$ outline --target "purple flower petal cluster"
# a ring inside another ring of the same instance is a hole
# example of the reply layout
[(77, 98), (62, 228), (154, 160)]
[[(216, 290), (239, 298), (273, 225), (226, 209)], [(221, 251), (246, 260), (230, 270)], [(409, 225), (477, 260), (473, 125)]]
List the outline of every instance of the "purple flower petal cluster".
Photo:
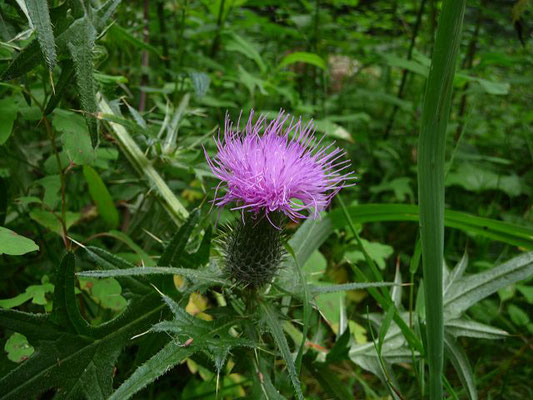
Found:
[[(316, 140), (314, 123), (303, 124), (301, 118), (296, 121), (281, 110), (275, 120), (268, 122), (263, 114), (253, 123), (254, 110), (252, 110), (244, 129), (240, 130), (240, 117), (236, 128), (226, 115), (224, 136), (215, 139), (218, 150), (217, 155), (212, 159), (206, 154), (207, 161), (214, 175), (221, 181), (217, 187), (214, 202), (218, 207), (232, 203), (236, 205), (232, 209), (248, 210), (257, 213), (264, 212), (268, 218), (269, 213), (277, 211), (283, 212), (293, 221), (311, 216), (316, 218), (328, 205), (341, 188), (346, 187), (349, 180), (354, 179), (353, 172), (346, 172), (349, 167), (349, 160), (341, 160), (346, 153), (332, 143), (324, 147), (320, 146), (322, 139)], [(225, 193), (219, 196), (218, 191), (225, 184)]]

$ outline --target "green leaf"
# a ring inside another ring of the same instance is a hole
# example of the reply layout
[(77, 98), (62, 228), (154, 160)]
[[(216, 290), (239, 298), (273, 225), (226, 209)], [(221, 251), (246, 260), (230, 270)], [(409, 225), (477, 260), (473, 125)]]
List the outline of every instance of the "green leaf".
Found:
[(74, 66), (73, 62), (68, 59), (60, 62), (61, 68), (61, 73), (58, 81), (55, 85), (55, 91), (49, 99), (44, 112), (45, 115), (49, 115), (56, 108), (64, 94), (67, 88), (69, 88), (75, 73)]
[(122, 311), (127, 305), (127, 301), (122, 295), (122, 289), (118, 281), (112, 278), (106, 279), (88, 279), (84, 280), (80, 279), (80, 288), (86, 290), (91, 296), (96, 303), (105, 308), (115, 311)]
[(4, 254), (11, 255), (22, 255), (34, 251), (39, 250), (39, 246), (32, 240), (23, 236), (19, 235), (15, 232), (8, 229), (4, 227), (0, 227), (0, 255)]
[(459, 377), (471, 400), (477, 400), (477, 392), (473, 373), (467, 356), (461, 347), (456, 343), (454, 338), (447, 335), (444, 336), (444, 341), (446, 353), (453, 365)]
[(282, 68), (288, 65), (295, 63), (304, 63), (313, 65), (324, 70), (328, 69), (325, 61), (318, 55), (314, 53), (304, 52), (294, 52), (284, 57), (278, 66), (278, 68)]
[(72, 35), (72, 37), (67, 45), (73, 60), (75, 71), (76, 81), (80, 96), (80, 100), (82, 108), (85, 113), (86, 120), (89, 130), (93, 147), (95, 148), (98, 140), (97, 123), (95, 116), (98, 109), (96, 98), (96, 92), (93, 71), (93, 58), (92, 54), (96, 37), (96, 32), (92, 24), (85, 18), (80, 21)]
[(90, 194), (98, 209), (99, 214), (106, 223), (109, 228), (116, 228), (119, 223), (119, 215), (112, 198), (104, 183), (96, 171), (90, 165), (83, 165), (83, 173), (88, 184)]
[(137, 268), (119, 269), (108, 270), (102, 271), (98, 270), (79, 272), (77, 276), (88, 277), (111, 277), (134, 276), (165, 275), (180, 275), (195, 281), (217, 285), (226, 285), (230, 282), (222, 277), (222, 272), (218, 275), (214, 275), (212, 270), (206, 270), (206, 271), (194, 269), (166, 267), (135, 267)]
[[(112, 132), (126, 156), (132, 165), (140, 175), (146, 177), (150, 186), (154, 188), (154, 192), (161, 201), (163, 206), (177, 225), (181, 225), (188, 216), (188, 212), (152, 165), (124, 127), (114, 122), (109, 122)], [(116, 115), (104, 98), (101, 98), (99, 105), (101, 111), (105, 114), (109, 114), (115, 117)]]
[(63, 144), (63, 148), (69, 159), (71, 161), (78, 165), (95, 165), (97, 157), (97, 151), (92, 148), (91, 141), (88, 129), (83, 117), (81, 115), (68, 111), (57, 109), (54, 114), (52, 122), (53, 126), (62, 133), (61, 138)]
[(186, 347), (178, 345), (173, 341), (170, 341), (157, 353), (146, 362), (135, 370), (135, 371), (107, 400), (126, 400), (130, 398), (136, 393), (178, 364), (197, 351), (197, 347)]
[(328, 366), (322, 363), (314, 363), (310, 362), (306, 364), (307, 368), (316, 379), (323, 390), (324, 390), (333, 398), (341, 400), (350, 400), (354, 398), (350, 390), (350, 385), (347, 385), (339, 379), (339, 375)]
[(25, 336), (17, 332), (14, 332), (5, 343), (4, 349), (7, 353), (8, 359), (16, 363), (20, 363), (29, 358), (34, 352), (34, 348), (28, 342)]
[(384, 282), (364, 282), (360, 283), (356, 283), (334, 284), (312, 285), (310, 289), (313, 296), (317, 296), (322, 294), (338, 292), (352, 290), (360, 290), (370, 288), (391, 286), (395, 285), (394, 283)]
[(464, 163), (459, 166), (457, 170), (448, 174), (446, 181), (446, 186), (458, 185), (469, 191), (476, 192), (480, 192), (490, 190), (500, 190), (512, 197), (516, 197), (527, 191), (519, 177), (515, 175), (500, 175), (484, 168), (478, 167), (472, 164)]
[[(487, 218), (478, 217), (467, 213), (446, 209), (444, 213), (444, 222), (445, 226), (476, 234), (480, 236), (489, 238), (533, 250), (533, 229), (527, 227)], [(361, 223), (391, 221), (411, 221), (415, 222), (419, 220), (419, 210), (416, 205), (398, 204), (366, 204), (351, 206), (347, 208), (349, 214), (354, 223)], [(331, 211), (325, 219), (330, 220), (321, 222), (324, 231), (320, 233), (326, 237), (335, 229), (342, 229), (348, 224), (342, 209), (338, 208)]]
[(5, 309), (14, 308), (22, 304), (31, 299), (34, 304), (42, 305), (46, 306), (48, 304), (48, 300), (46, 298), (46, 293), (53, 293), (54, 289), (54, 285), (48, 282), (48, 277), (45, 275), (42, 280), (42, 285), (32, 285), (28, 286), (24, 292), (12, 298), (8, 299), (4, 299), (0, 300), (0, 307)]
[(22, 333), (36, 350), (32, 356), (0, 379), (0, 397), (5, 400), (15, 400), (35, 397), (49, 389), (56, 389), (62, 399), (106, 399), (111, 394), (114, 367), (118, 357), (124, 347), (131, 342), (132, 337), (147, 330), (151, 325), (159, 320), (164, 307), (159, 296), (152, 291), (142, 296), (131, 297), (128, 307), (116, 318), (104, 324), (94, 327), (89, 325), (81, 315), (75, 293), (74, 269), (75, 261), (73, 254), (66, 254), (57, 271), (52, 314), (33, 314), (10, 310), (0, 310), (0, 327)]
[(302, 400), (304, 399), (296, 369), (286, 338), (281, 327), (282, 325), (276, 315), (276, 312), (271, 305), (261, 301), (260, 306), (262, 312), (261, 314), (282, 356), (286, 363), (290, 379), (298, 398)]
[[(390, 246), (381, 243), (373, 242), (369, 242), (362, 238), (361, 240), (368, 254), (381, 270), (385, 270), (385, 265), (386, 259), (390, 257), (394, 253), (394, 249)], [(365, 257), (361, 251), (350, 251), (345, 254), (345, 257), (351, 262), (355, 264), (362, 261), (365, 261)]]
[(184, 258), (186, 256), (185, 247), (198, 220), (200, 215), (199, 210), (196, 210), (191, 213), (183, 226), (176, 233), (166, 247), (158, 263), (163, 266), (177, 266), (181, 265), (180, 258)]
[(530, 319), (527, 313), (523, 310), (517, 306), (513, 304), (510, 304), (507, 308), (510, 317), (514, 324), (515, 324), (519, 326), (525, 326), (529, 324), (530, 320)]
[(260, 53), (253, 44), (241, 36), (234, 32), (232, 32), (230, 36), (230, 40), (226, 41), (224, 45), (226, 51), (234, 51), (238, 52), (251, 59), (254, 60), (262, 72), (266, 72), (266, 66), (262, 59)]
[(483, 339), (501, 339), (506, 337), (509, 335), (506, 331), (473, 321), (465, 319), (454, 319), (448, 320), (445, 321), (445, 328), (446, 332), (455, 337), (463, 336), (466, 337), (471, 337)]
[[(62, 227), (58, 215), (48, 211), (37, 209), (32, 209), (29, 214), (30, 218), (37, 222), (51, 231), (61, 235), (62, 233)], [(79, 213), (67, 211), (66, 214), (66, 226), (67, 230), (73, 225), (79, 221), (81, 217)]]
[(426, 319), (427, 339), (426, 350), (429, 369), (429, 390), (430, 400), (441, 400), (443, 396), (442, 389), (443, 355), (444, 340), (443, 335), (443, 276), (444, 228), (445, 160), (446, 134), (451, 105), (452, 89), (456, 66), (456, 61), (461, 41), (461, 36), (466, 0), (457, 1), (445, 0), (439, 18), (431, 64), (425, 90), (422, 114), (422, 120), (418, 146), (418, 179), (420, 218), (420, 235), (422, 247), (422, 261), (426, 307)]
[(13, 99), (7, 98), (0, 100), (0, 110), (2, 110), (0, 113), (0, 145), (3, 145), (8, 139), (11, 135), (14, 123), (17, 117), (17, 105), (13, 101)]
[(56, 63), (56, 53), (54, 37), (47, 1), (37, 0), (25, 0), (31, 20), (34, 25), (37, 32), (37, 36), (44, 59), (50, 71), (52, 71)]
[(191, 355), (199, 351), (204, 352), (215, 364), (216, 368), (219, 374), (231, 349), (235, 347), (251, 347), (255, 344), (248, 340), (232, 336), (229, 332), (230, 327), (236, 324), (236, 321), (216, 321), (210, 322), (204, 321), (190, 315), (169, 297), (162, 295), (163, 299), (174, 315), (173, 320), (160, 322), (152, 327), (151, 332), (166, 332), (170, 335), (174, 335), (172, 340), (161, 350), (146, 362), (135, 370), (133, 374), (117, 389), (109, 399), (126, 400)]
[(533, 273), (533, 252), (528, 252), (514, 258), (503, 264), (483, 272), (465, 277), (454, 283), (449, 289), (444, 300), (444, 307), (447, 314), (455, 316), (460, 314), (481, 300), (502, 288), (530, 277)]

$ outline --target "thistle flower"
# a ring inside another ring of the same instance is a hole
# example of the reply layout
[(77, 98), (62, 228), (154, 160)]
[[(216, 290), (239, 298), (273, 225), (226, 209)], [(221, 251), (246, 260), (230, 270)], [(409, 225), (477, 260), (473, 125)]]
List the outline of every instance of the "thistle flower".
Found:
[[(265, 116), (261, 115), (253, 124), (253, 109), (246, 125), (241, 132), (238, 122), (236, 129), (227, 115), (225, 122), (224, 137), (215, 139), (219, 153), (212, 160), (206, 155), (207, 161), (213, 173), (221, 182), (217, 188), (214, 202), (218, 207), (234, 203), (233, 209), (249, 210), (256, 214), (263, 211), (268, 219), (269, 213), (280, 211), (294, 221), (308, 217), (317, 217), (329, 204), (331, 200), (353, 175), (352, 172), (345, 172), (349, 167), (349, 160), (341, 160), (346, 153), (339, 148), (334, 148), (334, 143), (320, 148), (321, 141), (314, 136), (314, 126), (312, 122), (304, 125), (300, 118), (296, 122), (281, 110), (276, 119), (267, 124)], [(218, 196), (218, 192), (225, 183), (225, 194)]]
[(220, 207), (231, 204), (233, 210), (241, 210), (242, 220), (229, 227), (221, 241), (227, 274), (235, 281), (245, 286), (254, 288), (262, 286), (271, 281), (283, 258), (283, 236), (280, 227), (285, 216), (295, 221), (309, 217), (318, 217), (341, 188), (348, 186), (347, 182), (354, 178), (352, 172), (346, 172), (349, 167), (349, 160), (341, 160), (346, 153), (332, 144), (321, 147), (321, 139), (317, 140), (313, 123), (303, 124), (301, 119), (295, 120), (281, 110), (275, 120), (268, 123), (262, 114), (253, 124), (253, 109), (244, 128), (240, 131), (240, 117), (235, 128), (227, 115), (223, 137), (215, 138), (218, 154), (212, 159), (205, 153), (207, 161), (214, 175), (221, 181), (216, 189), (214, 204)]

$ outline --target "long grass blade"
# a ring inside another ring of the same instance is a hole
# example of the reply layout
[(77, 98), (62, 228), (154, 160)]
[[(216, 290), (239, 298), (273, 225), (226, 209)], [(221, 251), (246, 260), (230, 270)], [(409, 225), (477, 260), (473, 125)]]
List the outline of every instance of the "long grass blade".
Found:
[(429, 392), (431, 400), (441, 400), (443, 396), (442, 383), (444, 340), (443, 307), (444, 198), (445, 137), (451, 102), (452, 85), (455, 73), (456, 60), (459, 47), (466, 0), (453, 1), (448, 0), (443, 3), (442, 11), (439, 20), (435, 45), (425, 93), (419, 147), (418, 174), (420, 219), (424, 284), (426, 304), (427, 346), (427, 359), (429, 367)]

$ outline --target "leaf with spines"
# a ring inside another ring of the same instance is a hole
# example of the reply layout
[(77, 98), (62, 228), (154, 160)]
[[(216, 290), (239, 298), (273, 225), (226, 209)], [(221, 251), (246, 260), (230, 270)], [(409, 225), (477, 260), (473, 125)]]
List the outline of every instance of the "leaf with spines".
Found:
[(47, 65), (49, 70), (52, 71), (56, 64), (56, 53), (54, 36), (48, 6), (48, 1), (38, 0), (25, 0), (31, 20), (36, 30), (38, 40), (45, 62)]
[(95, 84), (93, 73), (93, 58), (92, 54), (96, 38), (96, 31), (87, 18), (81, 20), (79, 27), (76, 31), (74, 36), (67, 45), (74, 64), (76, 80), (80, 96), (80, 100), (81, 104), (91, 136), (93, 147), (96, 147), (98, 139), (97, 134), (97, 120), (94, 118), (98, 108), (95, 95), (96, 95)]
[(123, 348), (130, 343), (130, 337), (145, 331), (161, 317), (161, 313), (165, 308), (157, 294), (152, 290), (144, 295), (131, 296), (128, 306), (121, 314), (110, 321), (98, 326), (90, 326), (81, 315), (75, 293), (74, 278), (75, 256), (67, 252), (57, 270), (54, 297), (54, 310), (50, 315), (42, 314), (34, 314), (11, 310), (0, 310), (0, 326), (23, 334), (36, 350), (32, 356), (0, 379), (0, 396), (3, 400), (27, 398), (31, 398), (51, 389), (57, 390), (56, 399), (106, 399), (112, 391), (113, 370), (117, 359)]
[(124, 400), (128, 399), (140, 390), (167, 372), (186, 358), (197, 352), (202, 352), (212, 360), (219, 374), (232, 348), (239, 347), (255, 347), (255, 343), (249, 340), (231, 335), (230, 328), (238, 323), (238, 321), (222, 319), (208, 322), (195, 317), (189, 314), (178, 304), (168, 296), (161, 294), (164, 301), (171, 311), (174, 317), (172, 320), (159, 322), (150, 329), (154, 332), (166, 332), (175, 338), (145, 363), (138, 368), (113, 394), (109, 400)]

